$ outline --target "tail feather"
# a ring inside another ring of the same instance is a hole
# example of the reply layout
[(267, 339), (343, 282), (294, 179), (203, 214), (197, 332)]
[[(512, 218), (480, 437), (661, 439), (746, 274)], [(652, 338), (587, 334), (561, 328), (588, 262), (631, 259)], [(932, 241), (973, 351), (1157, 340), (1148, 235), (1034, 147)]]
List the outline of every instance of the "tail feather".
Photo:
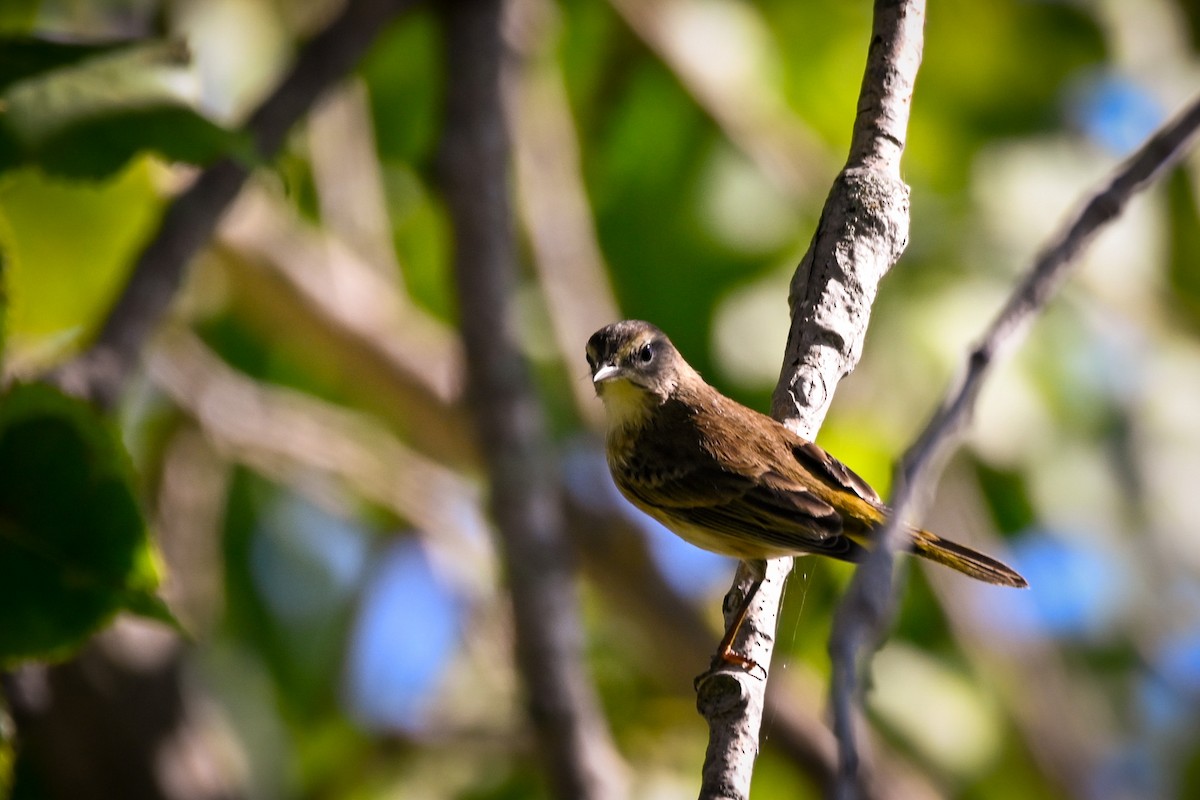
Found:
[(946, 566), (971, 577), (992, 584), (1023, 588), (1028, 586), (1027, 581), (1013, 569), (994, 559), (972, 549), (923, 530), (913, 530), (912, 549), (917, 555)]

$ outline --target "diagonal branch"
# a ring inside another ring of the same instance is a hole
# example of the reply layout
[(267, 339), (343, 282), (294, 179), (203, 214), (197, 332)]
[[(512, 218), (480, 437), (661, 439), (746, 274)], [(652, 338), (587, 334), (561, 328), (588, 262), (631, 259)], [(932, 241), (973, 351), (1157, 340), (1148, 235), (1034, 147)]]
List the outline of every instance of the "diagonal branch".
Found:
[(1166, 124), (1117, 170), (1046, 247), (968, 357), (960, 378), (897, 468), (892, 516), (881, 535), (882, 543), (858, 569), (836, 616), (829, 646), (833, 657), (833, 691), (835, 727), (843, 751), (839, 797), (858, 797), (855, 772), (856, 744), (851, 720), (858, 697), (858, 660), (865, 647), (880, 641), (893, 614), (895, 602), (892, 577), (893, 555), (902, 538), (901, 520), (917, 516), (922, 499), (937, 477), (939, 457), (966, 425), (983, 382), (998, 356), (1015, 346), (1023, 332), (1043, 308), (1066, 277), (1078, 254), (1106, 224), (1117, 218), (1133, 195), (1150, 185), (1168, 167), (1176, 162), (1196, 137), (1200, 122), (1200, 99), (1195, 100), (1175, 119)]
[[(158, 326), (181, 285), (189, 262), (210, 239), (216, 225), (250, 174), (251, 166), (229, 157), (205, 169), (168, 207), (157, 231), (139, 255), (131, 276), (90, 348), (59, 371), (56, 379), (67, 390), (110, 408), (135, 365), (148, 336)], [(325, 91), (354, 67), (384, 26), (415, 0), (350, 0), (340, 15), (304, 46), (297, 60), (282, 82), (251, 116), (244, 128), (255, 144), (255, 155), (265, 159), (276, 155), (290, 129)]]
[[(898, 259), (908, 241), (909, 189), (898, 176), (913, 88), (922, 53), (924, 1), (890, 2), (876, 1), (873, 28), (848, 161), (829, 193), (814, 239), (796, 271), (789, 296), (792, 320), (781, 375), (773, 400), (772, 414), (803, 436), (813, 438), (831, 402), (834, 386), (857, 365), (878, 283)], [(730, 667), (717, 672), (702, 684), (697, 703), (711, 730), (701, 792), (702, 798), (746, 798), (757, 748), (766, 682)], [(770, 664), (776, 617), (791, 559), (768, 562), (767, 577), (745, 622), (738, 648), (761, 666)], [(749, 574), (743, 566), (729, 595), (741, 596), (749, 587)]]

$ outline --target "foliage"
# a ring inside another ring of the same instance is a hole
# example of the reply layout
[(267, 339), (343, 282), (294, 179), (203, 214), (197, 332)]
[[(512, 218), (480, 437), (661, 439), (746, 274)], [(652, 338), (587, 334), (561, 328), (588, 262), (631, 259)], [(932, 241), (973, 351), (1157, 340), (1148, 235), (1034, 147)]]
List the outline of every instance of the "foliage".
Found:
[[(193, 273), (113, 422), (41, 385), (18, 383), (0, 401), (0, 657), (63, 655), (123, 608), (156, 615), (157, 558), (145, 532), (151, 518), (169, 570), (171, 610), (201, 634), (185, 661), (247, 769), (240, 777), (259, 796), (537, 797), (541, 789), (511, 662), (510, 623), (480, 501), (478, 466), (464, 414), (450, 262), (453, 247), (438, 180), (444, 57), (437, 14), (420, 7), (383, 33), (351, 83), (300, 127), (276, 162), (262, 167)], [(1022, 595), (965, 585), (934, 570), (910, 572), (901, 617), (877, 667), (868, 703), (883, 749), (936, 791), (962, 798), (1184, 796), (1198, 775), (1200, 523), (1185, 485), (1200, 459), (1200, 234), (1194, 159), (1095, 244), (1082, 275), (985, 391), (968, 448), (950, 465), (928, 525), (1014, 559), (1034, 585)], [(766, 408), (787, 326), (786, 289), (847, 143), (870, 25), (869, 4), (682, 0), (676, 3), (530, 2), (512, 27), (508, 98), (534, 96), (513, 143), (551, 142), (513, 178), (525, 269), (519, 305), (522, 336), (552, 422), (566, 496), (583, 505), (613, 502), (597, 462), (580, 341), (563, 340), (564, 315), (609, 313), (594, 289), (568, 310), (547, 287), (600, 252), (595, 276), (623, 315), (656, 321), (712, 383), (751, 406)], [(1196, 73), (1196, 33), (1174, 2), (1083, 4), (934, 2), (904, 164), (914, 194), (911, 247), (879, 293), (861, 367), (842, 384), (820, 441), (886, 494), (890, 463), (925, 418), (963, 353), (1049, 230), (1093, 182), (1182, 100)], [(167, 201), (196, 165), (242, 151), (241, 139), (210, 120), (244, 118), (255, 100), (246, 75), (279, 74), (286, 48), (255, 45), (309, 35), (303, 2), (197, 4), (191, 12), (152, 3), (43, 3), (39, 12), (0, 14), (0, 252), (7, 297), (5, 373), (29, 381), (69, 358), (92, 337)], [(588, 663), (639, 796), (692, 795), (705, 745), (689, 682), (715, 642), (687, 640), (682, 622), (615, 592), (625, 567), (649, 562), (690, 611), (713, 625), (732, 568), (649, 528), (616, 570), (580, 539)], [(829, 617), (851, 568), (801, 560), (781, 618), (778, 650), (789, 707), (821, 720)], [(755, 797), (817, 796), (818, 787), (787, 749), (786, 715), (768, 716)], [(582, 216), (549, 224), (531, 208), (574, 209), (563, 182), (535, 169), (557, 164), (581, 190)], [(565, 261), (547, 256), (542, 235), (572, 237)]]
[(75, 45), (24, 37), (0, 41), (0, 102), (5, 112), (0, 118), (0, 170), (9, 170), (25, 164), (35, 164), (48, 173), (69, 177), (99, 179), (114, 173), (139, 151), (152, 150), (171, 160), (204, 163), (232, 150), (237, 138), (193, 110), (177, 88), (188, 60), (187, 48), (178, 42), (145, 42), (128, 45), (85, 44)]
[(65, 397), (47, 386), (34, 384), (10, 388), (0, 399), (0, 473), (6, 476), (0, 488), (0, 604), (5, 610), (5, 623), (0, 632), (0, 663), (10, 667), (22, 659), (62, 657), (121, 608), (169, 621), (171, 616), (153, 595), (159, 576), (124, 457), (110, 430), (85, 403)]

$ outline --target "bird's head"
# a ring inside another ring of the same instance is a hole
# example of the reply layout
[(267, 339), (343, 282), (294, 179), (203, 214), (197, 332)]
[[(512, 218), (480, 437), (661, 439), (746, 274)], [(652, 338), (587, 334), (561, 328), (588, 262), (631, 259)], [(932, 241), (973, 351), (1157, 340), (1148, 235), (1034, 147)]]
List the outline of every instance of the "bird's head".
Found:
[(628, 320), (611, 324), (595, 332), (587, 342), (586, 355), (595, 389), (612, 415), (620, 418), (666, 400), (674, 393), (680, 382), (691, 370), (665, 334), (647, 322)]

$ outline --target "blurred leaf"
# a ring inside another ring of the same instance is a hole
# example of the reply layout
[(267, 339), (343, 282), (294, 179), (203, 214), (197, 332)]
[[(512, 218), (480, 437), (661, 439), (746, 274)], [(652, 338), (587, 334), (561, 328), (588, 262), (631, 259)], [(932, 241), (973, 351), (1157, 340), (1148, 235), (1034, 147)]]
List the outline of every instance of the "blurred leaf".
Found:
[[(1017, 136), (1061, 128), (1063, 87), (1080, 69), (1104, 62), (1105, 44), (1093, 17), (1080, 7), (1064, 3), (950, 3), (940, 13), (929, 15), (919, 89), (914, 100), (913, 115), (905, 159), (906, 169), (917, 173), (910, 179), (916, 187), (924, 184), (941, 191), (965, 189), (972, 172), (964, 169), (984, 142), (1004, 137)], [(987, 31), (987, 36), (963, 37), (963, 30)]]
[(39, 9), (42, 4), (40, 0), (6, 0), (0, 6), (0, 32), (8, 34), (26, 32), (32, 29), (36, 23)]
[(1193, 332), (1200, 329), (1200, 224), (1200, 213), (1189, 177), (1184, 170), (1176, 170), (1168, 181), (1169, 242), (1173, 252), (1169, 262), (1169, 278), (1173, 301), (1178, 309), (1182, 311)]
[(1184, 760), (1178, 796), (1183, 797), (1193, 797), (1200, 796), (1200, 749), (1196, 748), (1194, 739), (1191, 750)]
[(4, 608), (4, 624), (0, 629), (0, 664), (10, 664), (26, 658), (63, 656), (122, 608), (169, 622), (170, 614), (152, 595), (159, 579), (156, 561), (131, 485), (125, 455), (108, 428), (85, 403), (67, 397), (45, 384), (15, 385), (0, 402), (0, 480), (0, 608)]
[[(11, 797), (14, 770), (16, 759), (13, 741), (7, 730), (7, 726), (0, 724), (0, 797)], [(0, 722), (2, 722), (7, 712), (2, 699), (0, 699)]]
[(1010, 534), (1025, 530), (1036, 522), (1037, 516), (1029, 495), (1025, 477), (1021, 472), (996, 468), (978, 459), (974, 459), (973, 463), (980, 487), (983, 492), (998, 528), (1002, 532)]
[(420, 162), (430, 159), (438, 144), (438, 125), (443, 88), (441, 40), (437, 33), (437, 19), (432, 9), (421, 9), (409, 14), (379, 38), (359, 67), (359, 72), (366, 81), (371, 97), (371, 108), (381, 160), (409, 163)]
[(54, 41), (25, 36), (0, 37), (0, 91), (7, 90), (9, 86), (19, 81), (76, 64), (91, 57), (113, 52), (130, 46), (131, 42), (78, 43)]
[[(4, 236), (0, 236), (0, 374), (3, 374), (4, 364), (5, 345), (7, 340), (7, 324), (8, 320), (7, 311), (8, 305), (7, 296), (7, 259), (3, 247)], [(3, 221), (0, 217), (0, 226)]]
[(205, 163), (238, 150), (248, 153), (244, 136), (226, 130), (194, 111), (187, 96), (189, 52), (181, 42), (161, 41), (108, 49), (94, 45), (70, 45), (21, 39), (18, 43), (0, 41), (0, 51), (12, 50), (13, 68), (24, 77), (0, 79), (0, 171), (35, 162), (48, 172), (70, 177), (98, 179), (117, 171), (139, 151), (154, 150), (170, 160)]
[[(189, 632), (174, 615), (164, 600), (151, 590), (137, 589), (123, 594), (124, 610), (141, 617), (161, 623), (170, 627), (182, 636), (188, 636)], [(158, 573), (155, 569), (152, 576), (156, 585), (158, 581)]]
[(107, 181), (95, 183), (68, 182), (48, 177), (32, 167), (0, 177), (0, 243), (7, 267), (5, 288), (10, 301), (6, 332), (10, 363), (47, 362), (61, 356), (67, 345), (86, 339), (132, 269), (133, 255), (157, 220), (162, 201), (157, 185), (155, 163), (144, 157)]

